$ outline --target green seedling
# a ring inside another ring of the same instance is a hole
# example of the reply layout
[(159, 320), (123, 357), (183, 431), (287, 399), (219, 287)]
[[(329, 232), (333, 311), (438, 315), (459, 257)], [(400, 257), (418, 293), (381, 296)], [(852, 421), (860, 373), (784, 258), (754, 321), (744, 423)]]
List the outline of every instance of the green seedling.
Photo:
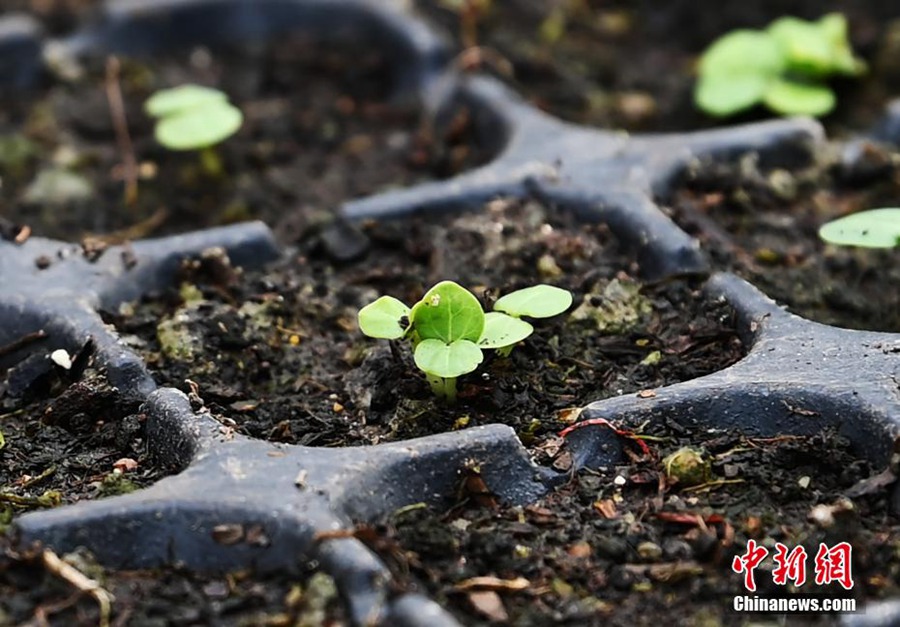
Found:
[(900, 246), (900, 208), (880, 208), (860, 212), (826, 223), (819, 230), (819, 235), (822, 240), (829, 243), (845, 246), (851, 246), (871, 248), (891, 248)]
[(699, 65), (699, 76), (694, 95), (697, 107), (713, 116), (727, 117), (760, 104), (781, 115), (825, 115), (835, 107), (835, 95), (824, 81), (833, 76), (857, 76), (865, 71), (865, 63), (854, 56), (847, 34), (847, 23), (843, 14), (831, 13), (816, 21), (807, 21), (792, 17), (783, 17), (770, 24), (766, 30), (740, 29), (727, 34), (717, 40), (703, 53)]
[(158, 91), (145, 102), (145, 112), (156, 119), (155, 136), (160, 144), (173, 151), (199, 151), (204, 171), (213, 176), (219, 176), (223, 170), (220, 158), (212, 147), (234, 134), (241, 127), (243, 116), (240, 110), (229, 102), (226, 94), (215, 89), (190, 84)]
[(503, 309), (485, 314), (480, 303), (472, 293), (452, 281), (444, 281), (432, 287), (411, 309), (394, 297), (383, 296), (361, 309), (358, 315), (360, 329), (365, 335), (379, 339), (398, 340), (407, 339), (413, 344), (415, 366), (423, 371), (434, 393), (452, 404), (457, 398), (456, 379), (475, 370), (484, 360), (483, 349), (492, 349), (509, 352), (515, 344), (530, 336), (534, 328), (517, 316), (548, 317), (560, 313), (572, 305), (571, 293), (549, 286), (537, 286), (516, 292), (498, 300), (495, 309)]
[(459, 376), (474, 371), (483, 360), (483, 353), (476, 343), (481, 336), (485, 322), (485, 317), (478, 299), (466, 289), (451, 281), (444, 281), (431, 288), (411, 310), (410, 323), (417, 338), (414, 354), (415, 365), (424, 372), (433, 391), (451, 403), (456, 401), (456, 380)]

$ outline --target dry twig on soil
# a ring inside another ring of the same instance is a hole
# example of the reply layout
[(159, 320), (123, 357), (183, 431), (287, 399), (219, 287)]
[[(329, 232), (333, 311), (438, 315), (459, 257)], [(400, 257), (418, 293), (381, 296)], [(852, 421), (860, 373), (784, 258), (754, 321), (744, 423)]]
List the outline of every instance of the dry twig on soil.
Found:
[(73, 566), (65, 562), (51, 550), (45, 548), (41, 554), (43, 566), (52, 574), (62, 579), (81, 592), (91, 595), (98, 603), (100, 612), (99, 623), (100, 627), (109, 627), (112, 602), (114, 597), (98, 583), (81, 572)]

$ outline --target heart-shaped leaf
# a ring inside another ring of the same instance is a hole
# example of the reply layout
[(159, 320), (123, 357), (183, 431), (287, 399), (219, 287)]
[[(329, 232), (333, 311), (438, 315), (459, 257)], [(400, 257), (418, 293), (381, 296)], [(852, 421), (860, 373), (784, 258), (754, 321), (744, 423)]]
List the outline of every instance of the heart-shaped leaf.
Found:
[[(410, 310), (406, 305), (397, 299), (389, 296), (383, 296), (359, 310), (358, 317), (360, 329), (364, 334), (370, 337), (391, 340), (400, 338), (404, 336), (409, 325)], [(403, 320), (406, 316), (405, 325)]]
[(467, 373), (474, 371), (483, 360), (482, 350), (474, 343), (468, 340), (458, 340), (449, 344), (437, 339), (427, 339), (420, 342), (416, 348), (414, 358), (416, 365), (423, 371), (428, 374), (444, 378), (455, 378)]
[(572, 295), (566, 290), (553, 286), (541, 284), (513, 292), (502, 297), (495, 303), (494, 310), (505, 312), (515, 317), (526, 316), (537, 318), (543, 318), (555, 316), (563, 312), (572, 305)]
[(226, 101), (211, 100), (198, 107), (178, 111), (159, 120), (155, 129), (155, 137), (160, 144), (172, 150), (195, 150), (212, 146), (227, 138), (239, 129), (243, 121), (243, 116), (240, 110)]
[(879, 208), (852, 214), (825, 224), (819, 230), (820, 238), (827, 242), (840, 245), (876, 248), (888, 248), (900, 246), (900, 208)]
[(414, 306), (410, 315), (411, 321), (420, 338), (441, 340), (447, 345), (459, 340), (468, 340), (475, 343), (480, 337), (484, 327), (484, 314), (480, 303), (472, 293), (452, 281), (442, 281), (429, 290), (422, 299)]
[(533, 326), (527, 322), (500, 312), (490, 312), (485, 315), (485, 326), (477, 345), (484, 349), (496, 349), (514, 345), (530, 336), (533, 332)]

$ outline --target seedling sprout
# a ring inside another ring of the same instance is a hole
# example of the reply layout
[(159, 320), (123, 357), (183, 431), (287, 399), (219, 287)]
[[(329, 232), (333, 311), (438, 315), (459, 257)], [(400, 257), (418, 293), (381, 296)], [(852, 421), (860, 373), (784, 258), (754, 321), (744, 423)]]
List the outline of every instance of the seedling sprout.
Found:
[(517, 316), (550, 317), (563, 312), (572, 304), (570, 292), (550, 286), (541, 285), (514, 292), (498, 300), (493, 311), (485, 314), (479, 301), (471, 292), (451, 281), (443, 281), (432, 287), (411, 309), (394, 297), (383, 296), (361, 309), (358, 315), (360, 329), (366, 336), (391, 340), (409, 339), (413, 346), (415, 365), (424, 372), (434, 394), (452, 404), (457, 398), (456, 379), (477, 369), (484, 359), (483, 349), (496, 349), (501, 355), (507, 355), (517, 343), (531, 335), (534, 327)]
[(145, 102), (145, 112), (156, 119), (155, 136), (160, 144), (173, 151), (200, 151), (201, 160), (205, 171), (212, 175), (219, 175), (222, 170), (220, 159), (212, 147), (234, 134), (241, 127), (243, 116), (240, 110), (229, 102), (226, 94), (218, 90), (193, 84), (157, 91)]

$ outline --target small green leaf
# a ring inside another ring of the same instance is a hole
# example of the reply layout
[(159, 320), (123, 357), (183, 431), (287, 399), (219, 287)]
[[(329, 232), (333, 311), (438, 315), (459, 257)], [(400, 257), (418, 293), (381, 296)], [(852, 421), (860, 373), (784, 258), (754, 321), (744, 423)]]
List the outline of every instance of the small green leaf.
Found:
[(533, 332), (533, 326), (527, 322), (500, 312), (490, 312), (485, 315), (485, 326), (477, 345), (484, 349), (496, 349), (513, 345), (529, 337)]
[(145, 103), (144, 107), (147, 114), (153, 117), (161, 118), (170, 116), (185, 110), (203, 108), (211, 103), (222, 102), (227, 102), (227, 95), (216, 89), (190, 84), (161, 90), (152, 95)]
[(444, 378), (455, 378), (467, 373), (474, 371), (483, 360), (482, 350), (474, 343), (468, 340), (458, 340), (449, 344), (437, 339), (425, 339), (419, 343), (415, 350), (414, 359), (417, 366), (423, 371), (428, 374)]
[(852, 75), (857, 75), (865, 70), (865, 64), (854, 57), (849, 39), (846, 18), (838, 13), (831, 13), (814, 22), (791, 17), (784, 17), (772, 23), (767, 30), (778, 42), (784, 52), (788, 70), (807, 76), (822, 77), (837, 73)]
[(767, 30), (782, 48), (788, 69), (805, 75), (822, 76), (832, 72), (832, 56), (833, 46), (828, 34), (818, 23), (808, 21), (793, 17), (782, 17), (771, 24)]
[(159, 120), (155, 129), (155, 137), (160, 144), (172, 150), (196, 150), (214, 145), (227, 138), (239, 129), (243, 121), (243, 116), (240, 110), (224, 100), (209, 102), (197, 107), (180, 111)]
[(819, 235), (822, 240), (833, 244), (874, 248), (888, 248), (900, 246), (900, 208), (879, 208), (852, 214), (825, 224), (820, 228)]
[(764, 103), (772, 110), (785, 115), (803, 115), (818, 116), (825, 115), (835, 107), (835, 96), (831, 89), (824, 85), (797, 82), (783, 79), (779, 79), (768, 86), (764, 96)]
[[(404, 336), (409, 325), (410, 310), (406, 305), (397, 299), (389, 296), (382, 296), (359, 311), (358, 318), (360, 329), (364, 334), (370, 337), (391, 340), (400, 338)], [(404, 317), (407, 318), (405, 327), (401, 322)]]
[(751, 75), (766, 77), (778, 76), (784, 70), (784, 59), (778, 43), (766, 32), (743, 29), (739, 29), (720, 37), (707, 48), (702, 57), (698, 68), (701, 76), (726, 75), (733, 77)]
[(484, 314), (480, 303), (472, 293), (452, 281), (443, 281), (430, 289), (421, 300), (414, 306), (410, 315), (411, 322), (421, 339), (437, 339), (449, 344), (459, 340), (477, 341), (481, 336), (484, 326)]
[(864, 61), (855, 57), (852, 48), (848, 35), (848, 27), (846, 18), (841, 13), (831, 13), (821, 17), (818, 23), (820, 28), (830, 43), (832, 50), (832, 71), (848, 75), (858, 75), (866, 71), (866, 65)]
[(716, 40), (705, 52), (699, 64), (699, 79), (695, 88), (694, 97), (696, 105), (710, 115), (725, 117), (749, 109), (761, 101), (768, 85), (779, 76), (784, 69), (784, 59), (779, 45), (767, 32), (741, 29), (730, 33)]
[(573, 300), (571, 294), (566, 290), (553, 286), (541, 284), (513, 292), (500, 298), (494, 305), (494, 310), (505, 312), (516, 317), (525, 316), (536, 318), (543, 318), (555, 316), (563, 312), (571, 306)]
[(768, 85), (774, 79), (766, 75), (748, 74), (731, 76), (719, 74), (701, 76), (696, 85), (694, 96), (695, 103), (700, 109), (709, 114), (718, 117), (726, 117), (748, 109), (759, 103), (762, 99)]

